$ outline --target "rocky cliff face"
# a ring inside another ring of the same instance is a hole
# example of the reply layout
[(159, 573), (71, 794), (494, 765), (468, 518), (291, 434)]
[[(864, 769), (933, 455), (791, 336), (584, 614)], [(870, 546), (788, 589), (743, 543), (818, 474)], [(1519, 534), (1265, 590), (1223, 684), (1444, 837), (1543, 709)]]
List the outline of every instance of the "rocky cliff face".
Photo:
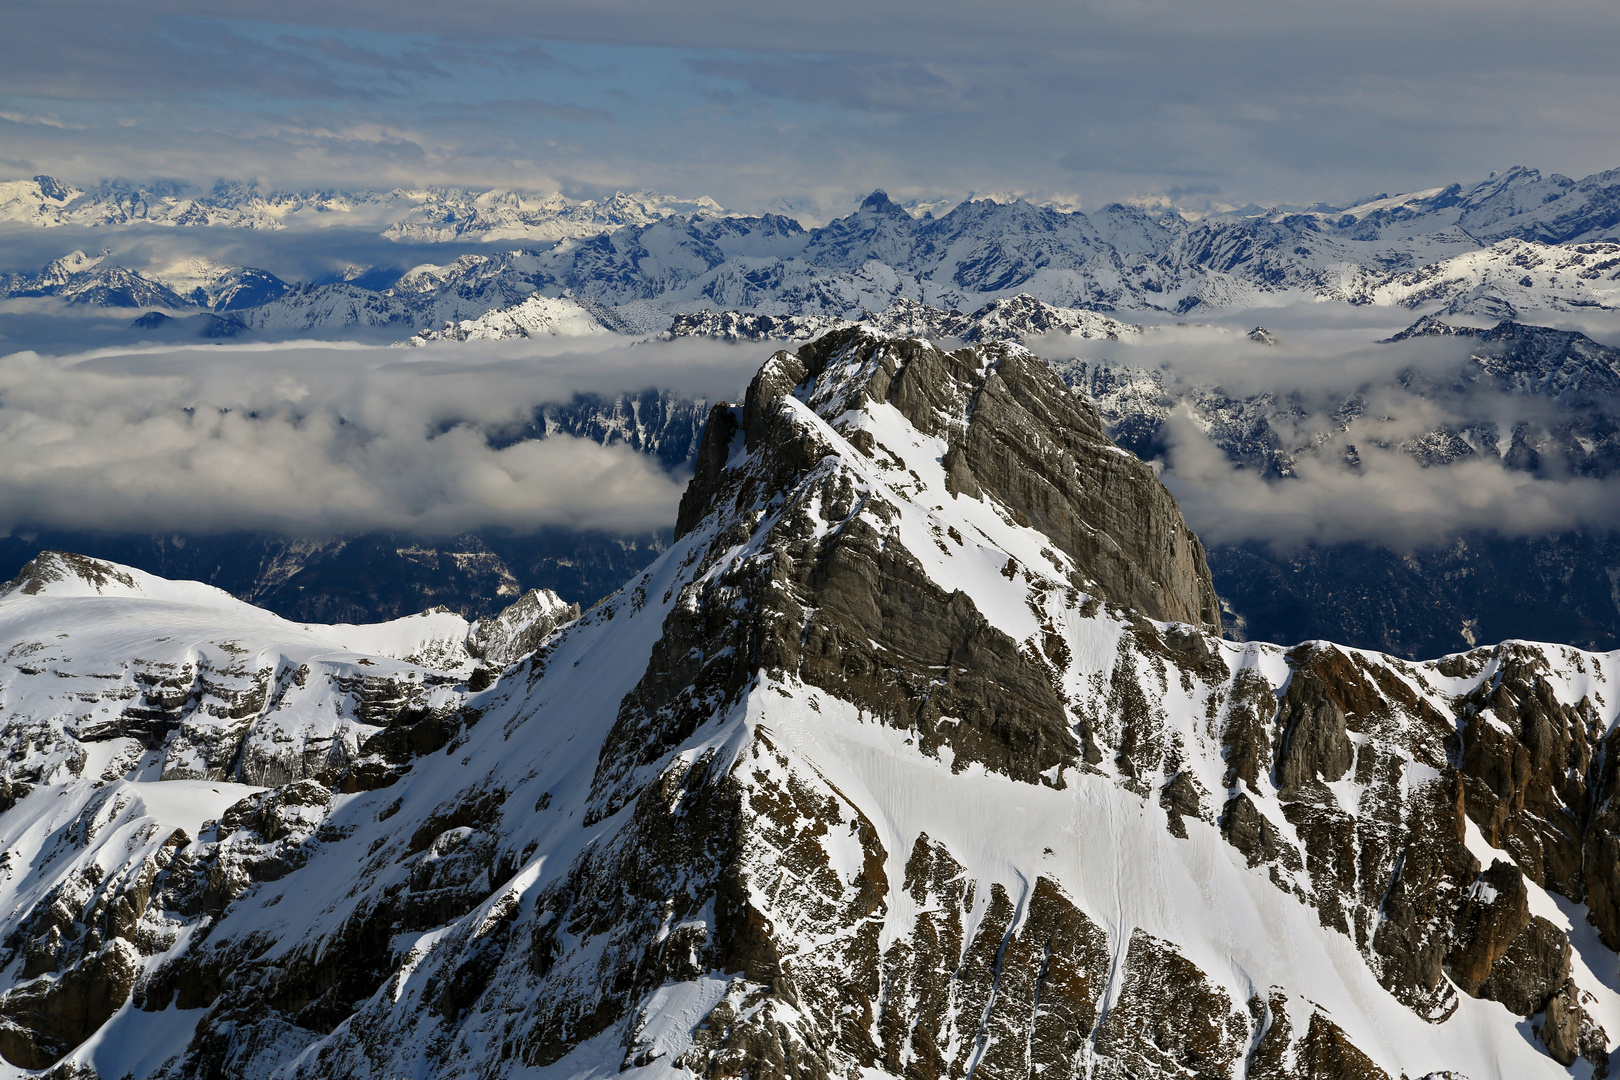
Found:
[[(47, 777), (0, 817), (7, 844), (0, 1052), (13, 1065), (77, 1076), (279, 1077), (509, 1076), (998, 1077), (1498, 1078), (1602, 1074), (1620, 1018), (1615, 656), (1513, 642), (1420, 665), (1317, 641), (1292, 648), (1220, 640), (1202, 551), (1150, 470), (1109, 443), (1093, 414), (1027, 353), (1001, 344), (944, 353), (916, 340), (850, 330), (768, 360), (742, 403), (711, 412), (672, 548), (646, 571), (488, 683), (447, 682), (439, 726), (414, 712), (360, 731), (371, 766), (260, 788), (178, 788), (97, 758)], [(12, 728), (80, 707), (11, 690), (33, 651), (9, 645), (0, 682)], [(180, 600), (92, 646), (100, 655), (146, 655), (183, 614)], [(333, 641), (333, 661), (380, 664)], [(0, 618), (25, 606), (0, 596)]]

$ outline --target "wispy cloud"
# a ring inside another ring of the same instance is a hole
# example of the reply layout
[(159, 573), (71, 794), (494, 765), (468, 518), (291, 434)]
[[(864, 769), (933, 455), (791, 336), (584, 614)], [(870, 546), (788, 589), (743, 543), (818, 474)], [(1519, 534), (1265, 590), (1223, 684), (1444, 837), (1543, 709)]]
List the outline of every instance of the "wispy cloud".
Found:
[(0, 119), (17, 124), (33, 125), (65, 130), (71, 128), (82, 129), (82, 125), (68, 125), (54, 115), (27, 114), (10, 110), (0, 110)]

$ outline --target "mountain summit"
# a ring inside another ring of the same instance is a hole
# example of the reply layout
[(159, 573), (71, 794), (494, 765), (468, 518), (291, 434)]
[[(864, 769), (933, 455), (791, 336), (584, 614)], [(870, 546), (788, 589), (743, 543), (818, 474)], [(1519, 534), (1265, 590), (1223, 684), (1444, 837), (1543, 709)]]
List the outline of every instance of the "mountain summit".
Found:
[[(612, 1075), (729, 1077), (1246, 1078), (1553, 1077), (1607, 1069), (1609, 1032), (1620, 1032), (1620, 891), (1614, 686), (1620, 656), (1514, 642), (1418, 665), (1316, 641), (1293, 648), (1221, 641), (1202, 548), (1149, 468), (1108, 441), (1093, 410), (1018, 346), (986, 343), (947, 353), (914, 339), (852, 327), (766, 361), (741, 404), (712, 411), (670, 551), (608, 600), (558, 629), (531, 634), (503, 672), (393, 659), (419, 632), (301, 627), (84, 559), (0, 594), (6, 792), (0, 1052), (12, 1065), (78, 1077), (503, 1077)], [(276, 747), (288, 776), (244, 773), (242, 746)]]

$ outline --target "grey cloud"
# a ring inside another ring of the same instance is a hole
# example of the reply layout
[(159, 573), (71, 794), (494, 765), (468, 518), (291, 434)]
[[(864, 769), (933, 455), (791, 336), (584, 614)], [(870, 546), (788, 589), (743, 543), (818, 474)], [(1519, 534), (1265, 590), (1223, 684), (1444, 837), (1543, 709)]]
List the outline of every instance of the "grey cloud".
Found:
[(1284, 551), (1303, 545), (1368, 541), (1403, 550), (1445, 543), (1462, 534), (1478, 531), (1509, 537), (1533, 536), (1575, 529), (1620, 527), (1620, 481), (1581, 478), (1549, 479), (1505, 469), (1493, 462), (1472, 459), (1428, 469), (1400, 452), (1361, 445), (1361, 466), (1354, 468), (1326, 455), (1301, 458), (1296, 479), (1268, 480), (1232, 464), (1187, 415), (1176, 412), (1167, 425), (1169, 448), (1163, 478), (1205, 544), (1224, 544), (1258, 539)]
[(445, 78), (450, 76), (450, 72), (435, 61), (432, 53), (418, 49), (392, 55), (385, 54), (374, 49), (361, 47), (331, 36), (310, 39), (284, 34), (280, 39), (281, 44), (302, 51), (312, 51), (330, 59), (344, 64), (375, 69), (395, 74), (407, 73)]
[(926, 64), (914, 61), (894, 61), (868, 57), (788, 57), (742, 60), (729, 57), (708, 57), (691, 60), (690, 67), (697, 73), (742, 83), (752, 92), (766, 96), (853, 109), (913, 112), (923, 110), (955, 114), (988, 107), (983, 89), (963, 79), (946, 79)]
[(209, 95), (213, 100), (244, 95), (275, 99), (374, 98), (381, 88), (345, 79), (341, 66), (315, 52), (252, 39), (217, 26), (202, 25), (189, 20), (159, 26), (150, 19), (119, 14), (75, 24), (71, 33), (65, 33), (60, 19), (72, 17), (62, 10), (7, 17), (7, 36), (0, 50), (4, 76), (0, 78), (0, 95), (113, 105), (192, 102), (193, 95)]
[[(0, 50), (0, 106), (90, 127), (75, 137), (30, 126), (6, 152), (40, 171), (154, 172), (167, 161), (190, 173), (250, 173), (289, 183), (432, 181), (522, 185), (538, 176), (573, 185), (673, 188), (747, 209), (805, 196), (851, 198), (877, 185), (953, 197), (968, 189), (1076, 190), (1088, 204), (1177, 186), (1217, 186), (1241, 200), (1314, 202), (1465, 180), (1520, 162), (1577, 175), (1612, 166), (1620, 120), (1606, 104), (1620, 95), (1610, 44), (1620, 35), (1620, 7), (1595, 0), (1544, 6), (1529, 20), (1520, 2), (1382, 1), (1334, 6), (1224, 0), (1194, 6), (1150, 1), (995, 5), (952, 0), (928, 8), (870, 2), (767, 6), (728, 0), (678, 5), (655, 0), (488, 2), (446, 9), (423, 1), (254, 5), (165, 0), (150, 4), (67, 3), (15, 8)], [(303, 112), (313, 100), (365, 104), (368, 125), (406, 134), (395, 141), (311, 138)], [(560, 105), (516, 120), (478, 103), (531, 97)], [(454, 126), (422, 117), (439, 92), (467, 102)], [(567, 112), (621, 94), (613, 128)], [(127, 133), (103, 125), (136, 103), (142, 128)], [(71, 101), (100, 116), (67, 116)]]
[[(516, 120), (528, 120), (542, 117), (578, 123), (613, 123), (617, 118), (606, 108), (551, 101), (535, 97), (527, 97), (479, 102), (475, 107), (481, 115)], [(446, 103), (430, 107), (421, 115), (441, 123), (463, 123), (468, 106)]]
[[(1536, 474), (1509, 468), (1485, 454), (1427, 467), (1399, 449), (1403, 442), (1437, 430), (1494, 427), (1504, 448), (1516, 423), (1550, 426), (1569, 420), (1552, 402), (1539, 396), (1504, 393), (1457, 378), (1474, 344), (1467, 339), (1435, 337), (1380, 345), (1404, 312), (1304, 303), (1288, 307), (1232, 312), (1206, 324), (1154, 326), (1138, 340), (1086, 344), (1088, 361), (1154, 371), (1176, 398), (1198, 388), (1216, 388), (1231, 399), (1269, 393), (1279, 402), (1267, 417), (1282, 446), (1291, 450), (1295, 475), (1279, 480), (1231, 460), (1185, 403), (1174, 408), (1161, 430), (1163, 478), (1194, 528), (1209, 545), (1261, 541), (1285, 552), (1303, 545), (1367, 541), (1404, 551), (1448, 542), (1476, 531), (1517, 538), (1576, 529), (1620, 530), (1620, 479), (1561, 476), (1553, 459)], [(1613, 312), (1572, 315), (1570, 327), (1601, 338), (1620, 331)], [(1279, 336), (1278, 346), (1263, 346), (1247, 340), (1244, 331), (1262, 322)], [(1039, 352), (1057, 359), (1065, 354), (1065, 342), (1049, 339), (1033, 343)], [(1352, 394), (1361, 400), (1359, 415), (1335, 414)]]
[(654, 384), (711, 397), (734, 393), (760, 361), (759, 351), (690, 343), (585, 350), (528, 343), (423, 350), (303, 345), (109, 351), (54, 360), (23, 352), (0, 359), (0, 529), (47, 527), (124, 531), (263, 529), (291, 535), (328, 535), (377, 529), (436, 536), (489, 527), (528, 529), (551, 525), (633, 531), (672, 524), (684, 482), (632, 450), (563, 437), (493, 448), (487, 434), (521, 424), (535, 405), (585, 392), (613, 393)]

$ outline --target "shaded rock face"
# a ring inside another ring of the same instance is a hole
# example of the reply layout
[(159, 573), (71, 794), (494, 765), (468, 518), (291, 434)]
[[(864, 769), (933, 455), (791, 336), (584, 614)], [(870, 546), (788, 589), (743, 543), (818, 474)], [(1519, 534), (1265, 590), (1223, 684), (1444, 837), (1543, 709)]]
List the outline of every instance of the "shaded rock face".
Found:
[(11, 1064), (30, 1069), (45, 1069), (97, 1030), (127, 999), (139, 970), (132, 946), (117, 940), (80, 965), (56, 978), (42, 977), (12, 989), (0, 998), (0, 1055)]
[(1210, 985), (1202, 971), (1179, 954), (1173, 946), (1139, 931), (1133, 933), (1125, 959), (1125, 975), (1119, 998), (1098, 1034), (1098, 1052), (1114, 1059), (1103, 1075), (1125, 1077), (1144, 1075), (1186, 1075), (1211, 1078), (1228, 1076), (1247, 1045), (1251, 1024), (1224, 992)]
[[(1041, 584), (1069, 596), (1083, 589), (1160, 618), (1213, 627), (1218, 609), (1200, 546), (1151, 470), (1114, 448), (1083, 401), (1072, 397), (1035, 357), (1015, 347), (979, 347), (947, 355), (919, 341), (875, 336), (859, 329), (828, 335), (796, 354), (777, 353), (758, 374), (740, 411), (721, 407), (710, 416), (694, 479), (680, 507), (677, 541), (722, 507), (768, 506), (784, 488), (800, 487), (761, 542), (771, 556), (730, 566), (685, 596), (667, 623), (641, 687), (625, 701), (596, 775), (596, 816), (621, 807), (628, 777), (690, 734), (718, 703), (733, 700), (757, 669), (785, 672), (870, 710), (896, 726), (916, 729), (925, 750), (948, 746), (957, 765), (973, 763), (1031, 782), (1061, 783), (1062, 770), (1079, 764), (1090, 721), (1071, 721), (1045, 653), (1032, 654), (987, 621), (967, 594), (934, 581), (912, 553), (891, 541), (901, 511), (836, 470), (821, 467), (833, 448), (784, 402), (804, 400), (817, 414), (834, 418), (869, 404), (892, 406), (911, 433), (937, 443), (949, 497), (974, 500), (1011, 523), (1043, 532), (1055, 548), (1085, 569)], [(853, 431), (854, 444), (880, 468), (906, 475), (904, 463), (869, 431)], [(725, 467), (735, 449), (760, 456), (759, 467), (736, 474)], [(742, 622), (731, 614), (740, 604), (755, 616)], [(947, 555), (958, 536), (936, 540)]]
[[(76, 1068), (108, 1002), (74, 994), (113, 954), (130, 959), (130, 981), (101, 980), (137, 1011), (188, 1010), (198, 1025), (157, 1074), (166, 1077), (508, 1077), (612, 1072), (725, 1078), (1208, 1077), (1363, 1080), (1432, 1074), (1558, 1076), (1575, 1060), (1606, 1066), (1614, 952), (1568, 935), (1544, 913), (1558, 905), (1603, 929), (1616, 658), (1514, 643), (1421, 665), (1316, 642), (1291, 649), (1215, 638), (1198, 548), (1149, 474), (1087, 432), (1085, 412), (1006, 346), (943, 353), (909, 340), (853, 332), (768, 361), (742, 405), (712, 412), (675, 543), (661, 561), (543, 642), (443, 719), (412, 713), (372, 733), (348, 769), (222, 800), (192, 834), (163, 825), (128, 778), (65, 781), (0, 815), (5, 828), (48, 798), (77, 806), (0, 876), (16, 905), (0, 955), (0, 1052), (16, 1065)], [(1095, 506), (1105, 490), (1137, 507), (1129, 521)]]
[(1620, 946), (1620, 907), (1616, 907), (1618, 872), (1612, 859), (1613, 742), (1594, 702), (1585, 696), (1573, 705), (1560, 703), (1546, 678), (1551, 669), (1540, 651), (1509, 644), (1500, 648), (1496, 675), (1469, 695), (1462, 708), (1460, 769), (1463, 775), (1467, 811), (1488, 841), (1511, 852), (1533, 881), (1578, 900), (1592, 895), (1593, 921), (1610, 947)]
[[(795, 354), (778, 353), (752, 385), (744, 409), (748, 421), (745, 436), (751, 449), (771, 439), (769, 415), (783, 394), (802, 392), (819, 411), (828, 412), (834, 396), (814, 383), (831, 364), (864, 380), (864, 385), (838, 385), (839, 404), (858, 408), (863, 400), (891, 404), (918, 432), (944, 440), (948, 489), (954, 497), (988, 498), (1045, 535), (1088, 570), (1100, 595), (1152, 618), (1217, 627), (1218, 608), (1201, 547), (1165, 490), (1141, 462), (1115, 449), (1090, 404), (1066, 390), (1046, 366), (1021, 348), (986, 346), (947, 354), (915, 340), (877, 338), (857, 328), (828, 335)], [(715, 496), (702, 483), (702, 473), (684, 501), (681, 521), (688, 526)], [(729, 446), (730, 431), (712, 422), (704, 437)]]

